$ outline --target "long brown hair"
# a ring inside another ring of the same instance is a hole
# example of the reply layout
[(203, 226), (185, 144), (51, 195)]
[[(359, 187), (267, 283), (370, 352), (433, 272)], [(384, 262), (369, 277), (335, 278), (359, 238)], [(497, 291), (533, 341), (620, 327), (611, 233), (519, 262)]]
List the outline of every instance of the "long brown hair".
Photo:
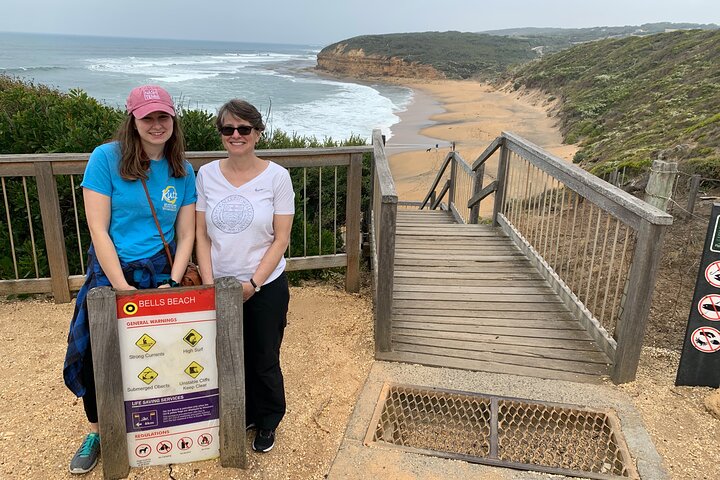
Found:
[[(135, 127), (133, 114), (128, 114), (119, 127), (114, 138), (119, 142), (121, 151), (120, 172), (121, 177), (128, 180), (146, 179), (150, 160), (142, 146), (141, 139)], [(173, 126), (173, 132), (164, 147), (164, 154), (170, 166), (172, 176), (176, 178), (182, 177), (187, 174), (185, 167), (185, 147), (184, 138), (180, 124), (176, 116), (172, 116)]]

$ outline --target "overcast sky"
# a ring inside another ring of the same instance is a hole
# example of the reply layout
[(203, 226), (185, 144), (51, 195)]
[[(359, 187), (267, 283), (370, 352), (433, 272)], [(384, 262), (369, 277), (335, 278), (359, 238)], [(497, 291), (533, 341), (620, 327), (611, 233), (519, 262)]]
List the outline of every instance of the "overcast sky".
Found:
[(356, 35), (426, 31), (478, 31), (517, 27), (583, 27), (633, 25), (664, 21), (720, 24), (720, 0), (601, 0), (589, 2), (581, 0), (343, 0), (109, 0), (0, 0), (0, 31), (154, 38), (173, 38), (252, 42), (326, 45)]

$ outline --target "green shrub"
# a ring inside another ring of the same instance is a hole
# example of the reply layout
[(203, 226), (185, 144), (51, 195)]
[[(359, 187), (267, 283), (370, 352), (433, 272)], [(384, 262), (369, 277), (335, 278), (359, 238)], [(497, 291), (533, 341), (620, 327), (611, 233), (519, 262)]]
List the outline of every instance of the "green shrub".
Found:
[[(13, 154), (90, 152), (98, 145), (111, 139), (124, 114), (121, 110), (105, 106), (81, 90), (71, 90), (68, 94), (40, 85), (0, 75), (0, 153)], [(334, 168), (295, 168), (290, 170), (296, 194), (296, 217), (291, 234), (291, 256), (335, 253), (335, 244), (340, 252), (344, 250), (342, 235), (346, 196), (346, 166)], [(45, 277), (49, 275), (36, 188), (34, 178), (13, 178), (5, 178), (5, 189), (11, 210), (13, 240), (19, 278)], [(203, 110), (190, 110), (180, 107), (178, 115), (189, 151), (215, 151), (224, 149), (215, 125), (215, 115)], [(276, 149), (365, 145), (365, 140), (357, 135), (339, 142), (328, 137), (321, 140), (270, 128), (257, 144), (258, 149)], [(80, 239), (85, 250), (91, 242), (85, 222), (80, 176), (58, 175), (57, 182), (61, 212), (77, 212), (80, 226)], [(2, 205), (0, 212), (0, 280), (16, 277), (7, 222), (8, 214)], [(73, 214), (65, 214), (63, 222), (70, 274), (81, 273), (81, 259), (86, 253), (78, 251), (78, 235)], [(367, 206), (369, 200), (370, 154), (363, 158), (362, 203)], [(32, 223), (38, 264), (36, 272), (29, 223)], [(306, 272), (294, 276), (298, 278), (317, 277), (319, 272)], [(334, 220), (334, 201), (337, 195), (338, 222)], [(337, 169), (337, 194), (335, 190), (335, 173)], [(29, 220), (25, 201), (26, 197), (29, 204)], [(302, 239), (307, 230), (307, 241)], [(302, 225), (307, 218), (307, 226)]]

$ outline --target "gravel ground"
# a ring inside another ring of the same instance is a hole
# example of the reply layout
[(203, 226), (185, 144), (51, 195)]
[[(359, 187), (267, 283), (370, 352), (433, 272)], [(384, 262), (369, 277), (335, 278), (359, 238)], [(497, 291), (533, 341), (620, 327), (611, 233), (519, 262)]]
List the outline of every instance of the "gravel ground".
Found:
[[(222, 469), (217, 460), (131, 470), (130, 479), (322, 479), (328, 470), (337, 450), (349, 416), (371, 365), (373, 350), (371, 297), (367, 294), (348, 294), (338, 285), (317, 285), (291, 289), (291, 302), (281, 361), (285, 377), (288, 411), (278, 431), (275, 449), (265, 455), (248, 451), (248, 470)], [(0, 479), (58, 479), (79, 478), (68, 473), (68, 463), (86, 432), (87, 427), (82, 405), (62, 383), (62, 368), (72, 304), (56, 305), (48, 301), (0, 302), (0, 328), (5, 332), (0, 341), (0, 376), (2, 409), (0, 413)], [(88, 479), (103, 478), (100, 464), (94, 471), (80, 478)], [(249, 433), (248, 446), (253, 439)]]
[[(345, 293), (338, 283), (291, 288), (290, 316), (282, 351), (282, 362), (287, 388), (288, 412), (279, 430), (276, 447), (268, 454), (248, 453), (249, 468), (245, 471), (221, 469), (217, 460), (131, 470), (130, 479), (323, 479), (328, 471), (339, 445), (350, 414), (372, 363), (372, 311), (369, 291), (357, 295)], [(0, 327), (4, 333), (0, 338), (0, 401), (4, 407), (0, 412), (0, 479), (57, 479), (78, 478), (68, 474), (67, 465), (87, 429), (81, 404), (63, 385), (61, 373), (67, 330), (73, 304), (56, 305), (46, 300), (0, 302)], [(720, 449), (720, 421), (707, 411), (703, 401), (716, 390), (708, 388), (673, 386), (680, 353), (666, 348), (647, 347), (643, 352), (637, 381), (616, 387), (630, 396), (668, 470), (675, 479), (717, 479), (720, 475), (717, 453)], [(82, 478), (102, 478), (101, 467)]]

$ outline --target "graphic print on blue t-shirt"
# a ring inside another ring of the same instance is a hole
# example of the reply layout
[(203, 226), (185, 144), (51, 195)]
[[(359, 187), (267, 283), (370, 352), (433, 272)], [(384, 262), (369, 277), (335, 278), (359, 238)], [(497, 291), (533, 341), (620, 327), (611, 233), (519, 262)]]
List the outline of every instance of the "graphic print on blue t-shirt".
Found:
[(220, 230), (226, 233), (235, 234), (242, 232), (251, 224), (254, 216), (254, 209), (250, 202), (242, 195), (230, 195), (217, 203), (212, 212), (211, 218), (214, 225)]
[(174, 185), (169, 185), (163, 189), (161, 198), (163, 202), (163, 210), (174, 212), (177, 211), (177, 207), (176, 203), (178, 198), (178, 194), (176, 189)]

